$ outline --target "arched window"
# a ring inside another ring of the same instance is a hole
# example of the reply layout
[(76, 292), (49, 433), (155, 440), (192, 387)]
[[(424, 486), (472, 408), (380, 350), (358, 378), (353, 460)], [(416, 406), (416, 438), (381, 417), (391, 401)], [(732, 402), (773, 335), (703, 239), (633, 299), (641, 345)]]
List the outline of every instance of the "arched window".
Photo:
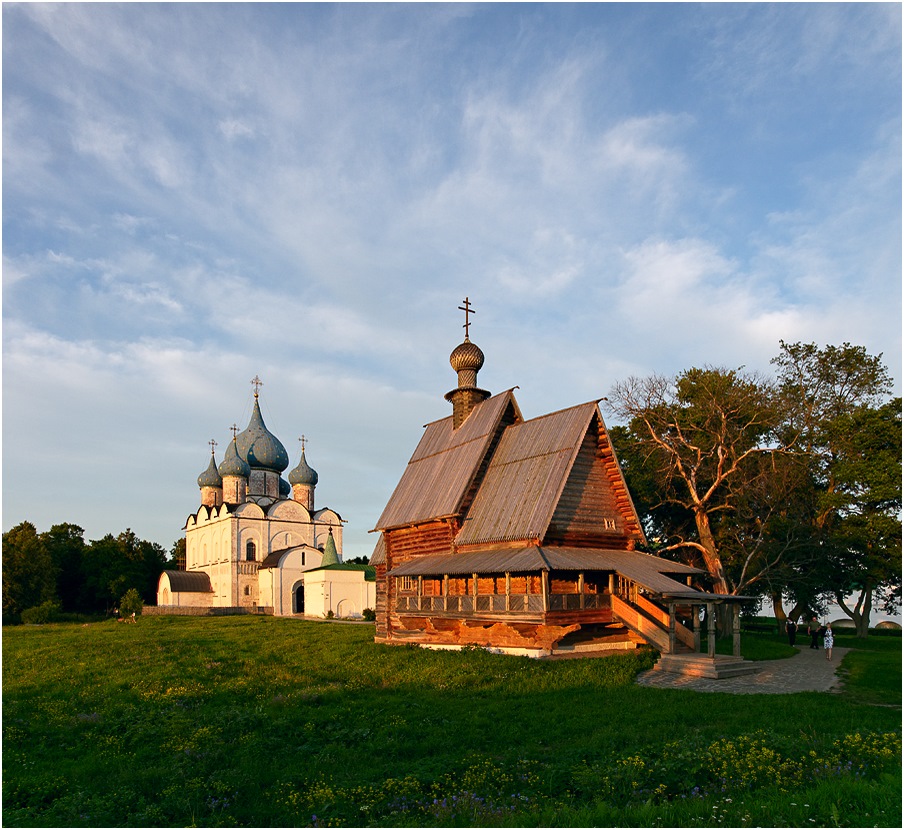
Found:
[(244, 595), (246, 596), (250, 596), (251, 591), (250, 586), (245, 586), (244, 591)]
[(256, 561), (256, 547), (254, 541), (249, 540), (246, 544), (246, 561)]

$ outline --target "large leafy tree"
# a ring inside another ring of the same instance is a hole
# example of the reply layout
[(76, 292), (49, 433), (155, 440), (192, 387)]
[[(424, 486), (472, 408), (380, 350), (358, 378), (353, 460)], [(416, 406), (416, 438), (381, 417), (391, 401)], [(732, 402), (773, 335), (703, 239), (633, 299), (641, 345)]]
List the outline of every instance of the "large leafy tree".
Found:
[(23, 522), (2, 535), (2, 615), (4, 623), (19, 623), (23, 611), (55, 599), (56, 573), (53, 562), (46, 546), (31, 522)]
[(892, 383), (881, 356), (869, 355), (864, 348), (846, 343), (839, 347), (782, 342), (780, 355), (773, 361), (779, 370), (778, 387), (786, 420), (784, 429), (806, 457), (808, 466), (807, 486), (795, 489), (788, 497), (812, 506), (808, 531), (820, 557), (818, 564), (786, 583), (782, 591), (788, 598), (807, 597), (811, 605), (819, 604), (820, 596), (833, 598), (857, 626), (858, 635), (865, 636), (874, 599), (879, 599), (891, 612), (900, 606), (901, 534), (901, 399), (888, 400)]
[(133, 531), (128, 529), (115, 537), (109, 534), (98, 540), (92, 541), (85, 549), (83, 557), (83, 593), (81, 603), (86, 610), (100, 611), (109, 609), (131, 588), (135, 588), (146, 602), (151, 603), (155, 600), (158, 579), (166, 565), (166, 553), (160, 545), (139, 539)]
[(49, 553), (57, 574), (56, 595), (64, 612), (80, 611), (79, 602), (82, 591), (82, 559), (85, 546), (84, 530), (75, 524), (63, 523), (51, 527), (49, 531), (39, 534)]
[(609, 396), (609, 408), (628, 425), (613, 435), (632, 490), (649, 508), (647, 524), (655, 528), (661, 551), (692, 551), (708, 572), (717, 593), (741, 594), (755, 586), (781, 554), (781, 546), (769, 535), (764, 517), (776, 511), (776, 476), (790, 477), (796, 474), (792, 466), (779, 456), (788, 449), (777, 438), (782, 419), (773, 387), (760, 376), (742, 371), (708, 367), (689, 370), (672, 379), (663, 377), (631, 378), (615, 386)]

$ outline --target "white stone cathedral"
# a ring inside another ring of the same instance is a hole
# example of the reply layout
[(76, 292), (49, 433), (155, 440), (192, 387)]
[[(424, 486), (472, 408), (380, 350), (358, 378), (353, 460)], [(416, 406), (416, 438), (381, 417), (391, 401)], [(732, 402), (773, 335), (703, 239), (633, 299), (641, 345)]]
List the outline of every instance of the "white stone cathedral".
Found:
[(255, 376), (253, 410), (247, 429), (235, 435), (236, 427), (221, 464), (216, 465), (214, 440), (209, 465), (198, 479), (201, 507), (185, 521), (186, 555), (185, 570), (163, 571), (158, 586), (158, 606), (183, 611), (226, 608), (279, 615), (326, 616), (331, 610), (336, 617), (359, 617), (364, 609), (375, 607), (375, 582), (365, 565), (342, 564), (342, 519), (332, 508), (315, 509), (315, 490), (319, 475), (307, 464), (303, 439), (300, 460), (284, 480), (282, 474), (290, 462), (283, 444), (265, 426), (259, 404), (260, 380)]

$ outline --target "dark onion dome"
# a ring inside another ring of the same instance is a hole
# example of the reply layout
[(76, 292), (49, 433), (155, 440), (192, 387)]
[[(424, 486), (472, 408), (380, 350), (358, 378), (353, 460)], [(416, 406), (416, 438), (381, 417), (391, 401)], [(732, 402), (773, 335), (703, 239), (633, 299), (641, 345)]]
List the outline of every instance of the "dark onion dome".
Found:
[(325, 544), (323, 556), (320, 567), (323, 567), (340, 564), (336, 546), (332, 532), (332, 528), (330, 528), (328, 538)]
[(481, 369), (484, 363), (484, 354), (480, 348), (466, 337), (464, 342), (455, 348), (450, 356), (450, 363), (452, 367), (456, 372), (460, 372), (464, 370), (469, 370), (477, 372)]
[(210, 462), (206, 470), (200, 474), (197, 480), (199, 487), (222, 487), (222, 479), (218, 471), (214, 456), (215, 455), (211, 454)]
[(279, 480), (279, 494), (280, 498), (286, 498), (290, 497), (292, 493), (292, 489), (290, 484), (284, 479), (280, 475)]
[(302, 449), (300, 461), (296, 467), (291, 470), (288, 476), (289, 483), (293, 485), (304, 485), (315, 486), (318, 482), (319, 477), (316, 471), (307, 464), (304, 449)]
[(224, 461), (219, 466), (218, 471), (221, 476), (234, 476), (248, 478), (252, 468), (239, 456), (236, 445), (235, 439), (230, 443), (225, 455)]
[(279, 440), (267, 429), (262, 417), (257, 396), (255, 395), (254, 407), (248, 427), (242, 432), (237, 435), (235, 440), (239, 454), (253, 469), (262, 469), (279, 473), (283, 472), (289, 464), (288, 454)]

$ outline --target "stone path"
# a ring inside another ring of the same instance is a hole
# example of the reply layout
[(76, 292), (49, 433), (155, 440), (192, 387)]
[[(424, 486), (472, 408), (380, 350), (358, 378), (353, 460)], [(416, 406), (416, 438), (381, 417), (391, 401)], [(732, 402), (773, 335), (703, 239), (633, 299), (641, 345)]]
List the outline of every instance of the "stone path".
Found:
[(796, 647), (798, 653), (790, 658), (758, 662), (762, 668), (757, 672), (732, 678), (713, 679), (682, 676), (674, 673), (652, 669), (638, 675), (636, 682), (641, 685), (660, 688), (685, 689), (702, 692), (720, 692), (738, 694), (783, 694), (807, 691), (829, 691), (840, 686), (841, 680), (835, 673), (848, 648), (834, 648), (831, 662), (826, 659), (823, 649), (813, 650), (806, 645)]

